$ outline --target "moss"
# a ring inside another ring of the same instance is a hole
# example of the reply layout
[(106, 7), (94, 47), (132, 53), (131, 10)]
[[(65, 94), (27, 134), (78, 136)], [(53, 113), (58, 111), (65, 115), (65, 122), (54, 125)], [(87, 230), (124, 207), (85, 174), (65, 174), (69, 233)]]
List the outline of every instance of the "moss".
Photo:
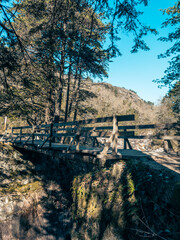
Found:
[(122, 188), (121, 184), (115, 181), (112, 175), (112, 170), (106, 169), (102, 169), (90, 174), (86, 174), (80, 177), (76, 177), (73, 182), (72, 192), (73, 194), (73, 202), (74, 216), (77, 220), (77, 218), (84, 218), (99, 221), (97, 220), (101, 217), (102, 209), (109, 209), (109, 208), (113, 209), (113, 212), (117, 211), (122, 202)]
[(96, 196), (92, 196), (88, 202), (87, 211), (87, 217), (89, 218), (98, 220), (100, 218), (101, 214), (102, 207), (101, 206), (101, 201), (98, 201), (98, 197)]
[(37, 191), (42, 189), (42, 185), (43, 185), (41, 181), (34, 181), (36, 182), (26, 184), (26, 185), (20, 187), (16, 190), (22, 193), (26, 193), (29, 192), (27, 193)]
[(24, 194), (28, 194), (42, 189), (42, 182), (40, 181), (34, 181), (36, 182), (29, 183), (25, 185), (22, 186), (21, 184), (17, 184), (17, 183), (9, 185), (8, 187), (2, 187), (0, 188), (0, 192), (1, 196), (3, 194), (11, 194), (15, 193), (17, 194), (19, 193)]
[(133, 181), (132, 178), (131, 174), (129, 173), (127, 176), (128, 186), (128, 190), (130, 195), (132, 195), (133, 194), (135, 190), (135, 186)]

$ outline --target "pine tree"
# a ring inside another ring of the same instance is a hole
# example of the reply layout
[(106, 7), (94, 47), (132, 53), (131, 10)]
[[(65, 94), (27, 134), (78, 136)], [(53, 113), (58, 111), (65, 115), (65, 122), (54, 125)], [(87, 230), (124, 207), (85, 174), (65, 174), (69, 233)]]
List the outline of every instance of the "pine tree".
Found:
[(180, 26), (179, 28), (180, 20), (180, 1), (179, 1), (172, 7), (170, 7), (164, 10), (163, 9), (163, 14), (167, 14), (169, 18), (162, 24), (163, 27), (172, 26), (174, 29), (174, 31), (168, 34), (168, 37), (163, 37), (159, 38), (159, 40), (167, 42), (168, 41), (173, 43), (172, 47), (167, 50), (164, 54), (160, 54), (158, 58), (164, 58), (168, 57), (173, 56), (171, 60), (169, 62), (169, 67), (165, 70), (165, 74), (163, 78), (154, 80), (154, 82), (158, 83), (160, 87), (163, 86), (168, 86), (172, 89), (174, 87), (177, 81), (180, 81), (180, 53), (179, 55), (180, 49)]
[[(1, 103), (6, 102), (2, 108), (1, 113), (10, 111), (14, 114), (21, 114), (26, 115), (29, 123), (34, 123), (39, 115), (39, 121), (52, 121), (55, 115), (63, 117), (67, 121), (73, 114), (75, 120), (81, 111), (80, 102), (84, 92), (82, 80), (89, 76), (98, 77), (108, 76), (106, 70), (109, 60), (120, 52), (116, 47), (115, 42), (118, 38), (118, 28), (134, 33), (135, 39), (135, 44), (132, 51), (136, 52), (139, 47), (147, 51), (148, 48), (142, 40), (143, 35), (146, 35), (148, 31), (153, 31), (152, 29), (145, 27), (139, 22), (138, 18), (140, 14), (137, 10), (138, 4), (143, 3), (147, 6), (147, 1), (129, 0), (121, 1), (113, 0), (116, 4), (112, 5), (107, 1), (103, 1), (97, 0), (92, 4), (91, 0), (82, 0), (78, 1), (70, 0), (42, 0), (34, 1), (24, 0), (14, 3), (13, 9), (6, 5), (1, 5), (6, 1), (0, 1), (0, 10), (4, 15), (4, 21), (0, 23), (0, 28), (4, 33), (0, 36), (3, 40), (1, 46), (2, 52), (7, 52), (6, 56), (8, 64), (4, 66), (0, 56), (0, 74), (2, 85), (1, 91), (3, 95), (0, 99)], [(108, 33), (110, 36), (112, 45), (107, 50), (103, 49), (103, 43)]]

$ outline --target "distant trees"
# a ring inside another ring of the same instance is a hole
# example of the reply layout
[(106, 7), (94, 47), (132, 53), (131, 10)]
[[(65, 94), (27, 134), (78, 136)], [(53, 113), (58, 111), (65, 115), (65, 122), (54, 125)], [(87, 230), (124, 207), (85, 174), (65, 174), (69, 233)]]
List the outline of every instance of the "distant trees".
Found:
[(172, 109), (175, 117), (178, 118), (180, 117), (180, 63), (180, 1), (178, 1), (175, 5), (164, 10), (163, 9), (163, 14), (167, 14), (169, 17), (162, 25), (163, 27), (172, 26), (174, 30), (174, 31), (168, 34), (168, 37), (161, 37), (160, 40), (163, 41), (169, 41), (173, 43), (171, 48), (167, 49), (167, 51), (163, 54), (159, 55), (159, 58), (163, 58), (172, 56), (172, 58), (169, 62), (169, 67), (166, 69), (164, 77), (160, 79), (154, 80), (154, 82), (158, 83), (160, 87), (164, 86), (168, 86), (170, 89), (168, 93), (164, 98), (162, 101), (162, 103), (167, 105), (168, 104)]
[(168, 110), (170, 113), (170, 110), (167, 109), (171, 109), (171, 115), (172, 114), (174, 119), (180, 121), (180, 81), (177, 81), (175, 85), (174, 86), (163, 99), (161, 105), (165, 107), (163, 108), (166, 108), (166, 111), (165, 113), (166, 115)]
[(172, 58), (169, 62), (169, 67), (166, 69), (164, 77), (160, 79), (154, 80), (161, 86), (169, 86), (171, 89), (177, 81), (180, 81), (180, 53), (179, 55), (180, 49), (180, 1), (178, 1), (175, 5), (164, 10), (163, 9), (163, 14), (167, 14), (169, 17), (162, 25), (162, 27), (172, 26), (174, 30), (174, 31), (168, 34), (168, 37), (163, 37), (159, 38), (159, 40), (167, 42), (168, 41), (173, 43), (172, 47), (167, 50), (164, 54), (160, 54), (158, 58), (164, 58), (172, 56)]

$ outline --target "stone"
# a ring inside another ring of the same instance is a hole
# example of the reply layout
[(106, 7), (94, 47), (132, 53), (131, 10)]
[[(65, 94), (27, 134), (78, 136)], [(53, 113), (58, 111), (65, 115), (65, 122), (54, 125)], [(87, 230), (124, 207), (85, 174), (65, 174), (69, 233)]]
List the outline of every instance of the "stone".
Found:
[(11, 180), (7, 179), (4, 179), (2, 182), (3, 185), (11, 183)]
[(23, 179), (21, 182), (22, 185), (25, 185), (29, 183), (30, 182), (29, 179)]

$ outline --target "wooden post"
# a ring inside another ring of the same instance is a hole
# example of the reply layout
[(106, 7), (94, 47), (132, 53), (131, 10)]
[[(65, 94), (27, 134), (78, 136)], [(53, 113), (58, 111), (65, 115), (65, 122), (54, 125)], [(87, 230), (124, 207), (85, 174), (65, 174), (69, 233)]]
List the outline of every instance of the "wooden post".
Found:
[[(54, 128), (53, 130), (52, 137), (53, 135), (52, 140), (52, 143), (55, 143), (56, 141), (56, 136), (55, 138), (54, 134), (56, 134), (57, 130), (58, 127)], [(54, 124), (59, 123), (59, 119), (60, 120), (58, 115), (55, 115), (54, 118), (53, 122)]]
[(22, 126), (20, 129), (20, 143), (21, 145), (21, 141), (22, 131)]
[(76, 151), (79, 151), (80, 145), (79, 141), (80, 139), (80, 135), (77, 135), (76, 140), (77, 140), (76, 147)]
[[(127, 141), (127, 140), (124, 136), (124, 149), (127, 149), (127, 143), (126, 145)], [(124, 129), (124, 135), (126, 135), (126, 131), (128, 130)]]
[(32, 131), (33, 131), (32, 134), (32, 145), (34, 145), (34, 138), (35, 126), (33, 124)]
[(93, 140), (93, 147), (95, 147), (96, 141), (96, 139), (95, 138), (91, 139)]
[(53, 123), (51, 123), (50, 127), (50, 131), (49, 144), (49, 148), (53, 147), (52, 146), (52, 142), (53, 132)]
[[(169, 151), (169, 147), (168, 142), (165, 138), (164, 141), (164, 150), (167, 154)], [(168, 135), (168, 132), (166, 127), (164, 130), (164, 135)]]
[(80, 145), (80, 141), (81, 129), (79, 126), (76, 134), (76, 151), (79, 151)]
[(5, 116), (4, 121), (4, 129), (6, 132), (7, 128), (7, 116)]
[(168, 141), (166, 140), (164, 140), (164, 148), (165, 152), (167, 152), (168, 154), (169, 150)]
[(164, 141), (164, 149), (166, 153), (167, 151), (167, 154), (170, 150), (174, 151), (173, 145), (172, 144), (170, 140), (166, 139)]
[(128, 139), (126, 139), (126, 143), (128, 144), (129, 149), (133, 150), (132, 149), (132, 147)]
[(118, 123), (117, 118), (115, 115), (113, 118), (113, 131), (112, 135), (113, 133), (112, 146), (112, 153), (117, 154), (117, 147), (118, 133)]

